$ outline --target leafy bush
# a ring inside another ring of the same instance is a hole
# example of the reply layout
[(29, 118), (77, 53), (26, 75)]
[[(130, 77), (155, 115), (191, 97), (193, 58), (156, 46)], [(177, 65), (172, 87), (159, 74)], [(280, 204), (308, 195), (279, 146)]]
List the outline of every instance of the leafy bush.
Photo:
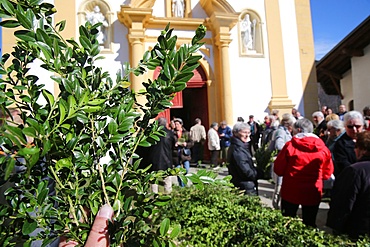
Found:
[[(54, 24), (52, 16), (57, 11), (52, 4), (39, 0), (2, 0), (0, 10), (1, 26), (5, 28), (16, 28), (14, 32), (17, 41), (11, 54), (3, 54), (0, 64), (0, 112), (10, 114), (9, 107), (19, 110), (22, 123), (5, 122), (1, 127), (0, 143), (3, 153), (0, 157), (0, 181), (8, 183), (9, 188), (5, 194), (8, 205), (0, 205), (0, 246), (11, 246), (23, 242), (27, 247), (33, 240), (44, 240), (44, 245), (63, 234), (83, 245), (100, 205), (110, 204), (115, 212), (114, 220), (110, 226), (111, 246), (118, 246), (124, 243), (146, 246), (153, 244), (142, 241), (149, 235), (157, 242), (167, 243), (170, 237), (165, 230), (168, 220), (164, 221), (160, 228), (147, 223), (156, 208), (168, 202), (169, 196), (154, 195), (148, 192), (150, 184), (159, 178), (171, 174), (178, 174), (180, 170), (152, 173), (138, 169), (140, 160), (134, 152), (138, 146), (149, 146), (159, 140), (159, 135), (163, 135), (161, 128), (152, 119), (165, 109), (170, 107), (175, 94), (186, 87), (186, 82), (191, 78), (201, 56), (194, 55), (203, 44), (198, 42), (205, 36), (205, 26), (199, 26), (190, 44), (184, 44), (177, 50), (176, 46), (177, 40), (168, 25), (162, 32), (152, 50), (144, 53), (139, 65), (117, 73), (115, 79), (95, 65), (95, 61), (103, 58), (99, 56), (99, 44), (96, 38), (100, 24), (92, 25), (88, 23), (79, 27), (79, 38), (65, 40), (60, 34), (66, 25), (64, 21)], [(39, 81), (38, 77), (29, 73), (31, 64), (36, 60), (41, 63), (41, 67), (50, 72), (52, 80), (58, 85), (60, 93), (55, 95), (45, 89), (45, 82)], [(143, 74), (148, 70), (155, 70), (159, 65), (162, 69), (157, 79), (143, 83), (144, 89), (137, 92), (130, 90), (130, 76)], [(142, 105), (137, 102), (136, 97), (146, 98), (146, 102)], [(28, 142), (27, 136), (32, 138), (32, 144)], [(38, 230), (40, 234), (31, 234)], [(132, 162), (135, 157), (137, 162)]]
[(204, 246), (210, 247), (233, 246), (237, 247), (244, 246), (307, 246), (369, 246), (370, 242), (365, 240), (354, 243), (342, 236), (334, 236), (319, 230), (307, 227), (303, 224), (299, 218), (283, 217), (279, 211), (261, 205), (259, 197), (246, 196), (236, 189), (220, 186), (208, 185), (202, 189), (186, 188), (174, 191), (171, 202), (160, 210), (157, 220), (159, 223), (162, 219), (167, 218), (171, 221), (173, 225), (179, 224), (182, 228), (178, 238), (179, 246), (195, 246), (199, 247)]
[(262, 145), (261, 147), (257, 149), (254, 155), (256, 162), (257, 167), (258, 167), (263, 171), (265, 180), (266, 179), (270, 179), (271, 177), (271, 164), (276, 153), (276, 151), (271, 151), (268, 149), (268, 145)]

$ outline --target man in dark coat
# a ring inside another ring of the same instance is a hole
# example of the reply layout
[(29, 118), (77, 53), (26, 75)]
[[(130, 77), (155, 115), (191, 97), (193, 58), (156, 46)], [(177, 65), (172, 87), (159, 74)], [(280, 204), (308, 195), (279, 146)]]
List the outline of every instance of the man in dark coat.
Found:
[[(146, 147), (139, 147), (136, 152), (142, 159), (140, 164), (140, 168), (144, 169), (151, 164), (152, 165), (149, 171), (164, 171), (168, 169), (168, 168), (172, 168), (173, 164), (172, 150), (175, 145), (175, 140), (174, 133), (166, 127), (167, 123), (166, 118), (160, 118), (157, 120), (159, 126), (163, 126), (163, 131), (165, 131), (165, 136), (160, 136), (160, 140), (155, 144), (148, 148)], [(172, 178), (169, 176), (164, 179), (164, 189), (165, 193), (170, 193), (172, 190)], [(158, 184), (152, 184), (151, 188), (154, 193), (158, 193)]]
[(260, 125), (256, 122), (254, 120), (254, 116), (250, 114), (248, 123), (250, 126), (251, 133), (250, 137), (249, 148), (251, 154), (253, 154), (252, 151), (252, 146), (255, 153), (259, 147), (259, 142), (261, 133), (261, 129)]
[(342, 234), (346, 234), (355, 239), (362, 235), (370, 235), (370, 162), (370, 132), (368, 131), (357, 134), (356, 149), (356, 155), (358, 159), (358, 162), (347, 167), (341, 173), (336, 179), (332, 192), (332, 196), (326, 224), (333, 229), (335, 233)]

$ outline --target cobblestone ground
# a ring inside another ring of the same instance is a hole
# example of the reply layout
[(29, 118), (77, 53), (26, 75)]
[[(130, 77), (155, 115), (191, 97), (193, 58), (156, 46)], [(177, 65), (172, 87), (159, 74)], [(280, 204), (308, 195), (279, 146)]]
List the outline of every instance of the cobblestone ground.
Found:
[[(273, 185), (270, 181), (264, 180), (260, 180), (258, 181), (259, 185), (259, 196), (264, 204), (272, 208), (272, 196), (274, 189), (274, 183)], [(331, 232), (330, 228), (327, 228), (325, 225), (328, 209), (329, 211), (329, 204), (326, 202), (322, 202), (320, 205), (319, 210), (316, 221), (317, 227), (321, 230), (323, 230), (327, 232)], [(200, 169), (210, 169), (217, 173), (220, 178), (224, 177), (228, 175), (228, 171), (226, 167), (211, 168), (208, 164), (203, 164), (199, 167), (195, 167), (197, 166), (195, 164), (191, 164), (190, 171), (190, 173), (195, 173)], [(176, 177), (174, 177), (173, 182), (174, 184), (178, 184)], [(299, 208), (298, 214), (301, 218), (301, 211)]]

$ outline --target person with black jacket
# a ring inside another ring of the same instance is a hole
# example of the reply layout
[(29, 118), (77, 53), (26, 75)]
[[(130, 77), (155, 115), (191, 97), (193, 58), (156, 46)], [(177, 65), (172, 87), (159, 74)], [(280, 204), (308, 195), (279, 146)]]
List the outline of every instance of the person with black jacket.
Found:
[(357, 159), (357, 163), (347, 166), (336, 179), (332, 192), (332, 195), (326, 225), (332, 228), (336, 234), (346, 234), (351, 238), (356, 239), (363, 235), (370, 235), (370, 161), (370, 131), (366, 131), (357, 134), (357, 140), (355, 146), (355, 151)]
[(228, 169), (229, 173), (232, 177), (231, 182), (237, 187), (242, 190), (244, 190), (246, 195), (258, 195), (258, 184), (257, 179), (261, 177), (262, 173), (258, 171), (253, 162), (252, 157), (249, 151), (248, 143), (250, 134), (250, 128), (249, 124), (245, 123), (236, 123), (233, 128), (233, 135), (231, 139), (231, 143), (230, 147), (228, 151), (228, 163), (229, 161)]

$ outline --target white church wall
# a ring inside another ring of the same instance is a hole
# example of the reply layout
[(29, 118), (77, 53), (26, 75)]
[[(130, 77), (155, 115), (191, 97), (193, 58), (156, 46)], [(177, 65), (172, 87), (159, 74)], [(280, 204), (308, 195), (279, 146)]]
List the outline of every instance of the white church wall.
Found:
[(347, 109), (349, 108), (349, 103), (352, 99), (353, 101), (353, 91), (352, 74), (352, 70), (348, 70), (344, 75), (343, 73), (343, 77), (340, 81), (341, 87), (341, 91), (343, 95), (342, 104), (346, 105)]
[(239, 30), (237, 25), (232, 29), (231, 34), (232, 41), (229, 48), (230, 62), (230, 79), (232, 84), (233, 106), (233, 120), (235, 121), (240, 116), (247, 120), (249, 115), (254, 115), (256, 120), (263, 121), (263, 117), (267, 114), (268, 110), (267, 108), (268, 104), (271, 99), (271, 85), (270, 68), (268, 52), (267, 36), (265, 12), (263, 1), (249, 1), (247, 5), (245, 1), (230, 1), (230, 3), (237, 13), (247, 10), (251, 10), (257, 13), (261, 19), (261, 28), (263, 40), (263, 56), (243, 56), (239, 55)]
[(362, 113), (363, 108), (368, 105), (370, 105), (370, 100), (369, 96), (370, 88), (370, 73), (369, 69), (370, 59), (370, 44), (364, 50), (364, 56), (358, 57), (353, 57), (351, 60), (352, 69), (353, 95), (354, 105), (354, 109), (359, 111)]
[(280, 13), (281, 19), (282, 35), (284, 51), (284, 55), (285, 69), (288, 98), (291, 99), (296, 108), (301, 112), (304, 112), (303, 104), (300, 105), (298, 104), (303, 103), (303, 93), (301, 72), (300, 55), (296, 17), (295, 6), (295, 0), (285, 0), (283, 1), (279, 1)]

